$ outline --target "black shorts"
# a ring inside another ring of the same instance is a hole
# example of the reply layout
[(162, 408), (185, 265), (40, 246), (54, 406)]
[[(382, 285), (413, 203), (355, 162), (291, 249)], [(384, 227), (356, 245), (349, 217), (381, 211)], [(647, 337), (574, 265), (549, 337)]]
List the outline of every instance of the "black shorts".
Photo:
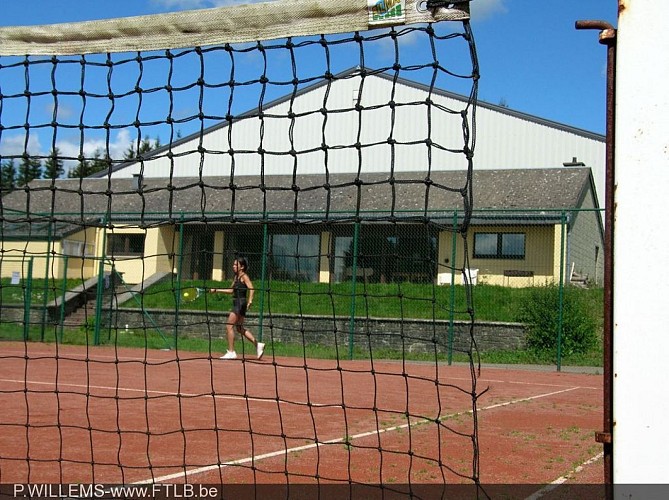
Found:
[(233, 312), (238, 316), (240, 316), (245, 317), (247, 310), (247, 305), (245, 301), (243, 302), (235, 302), (233, 306)]

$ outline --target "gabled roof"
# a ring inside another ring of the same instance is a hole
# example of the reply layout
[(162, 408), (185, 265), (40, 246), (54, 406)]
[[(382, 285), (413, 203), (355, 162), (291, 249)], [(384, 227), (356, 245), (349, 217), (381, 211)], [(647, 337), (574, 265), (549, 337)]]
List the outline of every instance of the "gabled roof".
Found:
[[(238, 220), (261, 221), (263, 211), (276, 220), (281, 213), (289, 220), (334, 220), (353, 217), (358, 211), (368, 220), (393, 216), (399, 218), (426, 215), (426, 211), (435, 216), (464, 212), (463, 198), (458, 190), (465, 186), (468, 174), (464, 171), (442, 171), (429, 174), (425, 172), (406, 172), (393, 175), (382, 173), (331, 175), (327, 180), (323, 175), (287, 176), (210, 177), (204, 178), (147, 178), (140, 190), (135, 189), (132, 179), (87, 179), (37, 180), (30, 183), (29, 190), (18, 190), (2, 198), (2, 214), (4, 236), (12, 230), (12, 224), (22, 223), (34, 217), (49, 216), (56, 220), (79, 224), (102, 223), (106, 216), (115, 224), (127, 222), (147, 226), (181, 221), (208, 222)], [(562, 168), (548, 169), (479, 170), (473, 172), (473, 189), (474, 209), (504, 210), (507, 218), (529, 217), (540, 210), (554, 211), (579, 209), (588, 190), (594, 194), (590, 168)]]
[[(410, 87), (465, 103), (469, 102), (469, 97), (456, 93), (436, 88), (411, 80), (389, 74), (385, 71), (366, 68), (353, 67), (327, 78), (322, 79), (316, 83), (304, 87), (294, 93), (291, 92), (281, 97), (266, 103), (263, 108), (265, 110), (269, 109), (325, 86), (333, 81), (361, 77), (376, 77)], [(488, 103), (478, 100), (476, 106), (488, 109), (529, 122), (568, 132), (589, 139), (604, 142), (605, 136), (581, 129), (513, 110), (507, 107)], [(170, 149), (186, 143), (198, 140), (201, 135), (206, 135), (222, 128), (228, 127), (231, 123), (259, 115), (258, 107), (256, 106), (249, 110), (216, 124), (172, 142), (172, 144), (162, 146), (144, 154), (144, 160), (168, 153)], [(136, 163), (136, 159), (114, 165), (110, 171), (116, 172)], [(109, 176), (109, 171), (102, 171), (91, 175), (92, 178), (102, 178)]]

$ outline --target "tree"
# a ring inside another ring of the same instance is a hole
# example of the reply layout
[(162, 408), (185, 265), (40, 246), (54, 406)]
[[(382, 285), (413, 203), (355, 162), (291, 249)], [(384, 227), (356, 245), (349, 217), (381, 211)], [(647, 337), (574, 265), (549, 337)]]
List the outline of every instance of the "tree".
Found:
[(27, 152), (23, 157), (19, 166), (18, 173), (17, 186), (23, 186), (35, 179), (38, 179), (42, 177), (42, 165), (40, 160), (32, 158)]
[(111, 163), (110, 157), (106, 155), (103, 157), (101, 149), (97, 149), (93, 154), (93, 158), (89, 160), (85, 158), (81, 159), (75, 168), (70, 170), (68, 174), (68, 178), (82, 178), (87, 177), (101, 171), (106, 170), (110, 167)]
[(90, 164), (90, 171), (89, 175), (102, 171), (107, 170), (111, 167), (111, 158), (106, 153), (103, 157), (101, 150), (96, 150), (94, 153), (93, 158)]
[(88, 160), (84, 159), (80, 159), (80, 160), (76, 167), (69, 170), (68, 175), (69, 178), (82, 178), (87, 177), (90, 173), (90, 164)]
[(124, 159), (129, 161), (137, 159), (141, 155), (148, 152), (158, 148), (161, 146), (159, 137), (154, 140), (150, 138), (144, 138), (139, 144), (138, 149), (134, 143), (130, 145), (124, 154)]
[(44, 163), (44, 178), (50, 179), (54, 179), (58, 178), (62, 176), (64, 172), (63, 160), (60, 157), (60, 152), (58, 148), (54, 148), (50, 153), (48, 158)]
[(15, 164), (13, 159), (9, 159), (3, 163), (0, 167), (0, 190), (3, 195), (8, 193), (14, 190), (16, 186), (16, 178), (17, 172)]

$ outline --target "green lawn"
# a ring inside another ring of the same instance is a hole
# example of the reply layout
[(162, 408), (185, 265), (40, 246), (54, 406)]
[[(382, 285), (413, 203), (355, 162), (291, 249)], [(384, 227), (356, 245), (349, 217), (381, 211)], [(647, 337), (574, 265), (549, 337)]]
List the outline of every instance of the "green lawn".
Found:
[[(331, 284), (272, 281), (262, 291), (260, 283), (256, 280), (257, 289), (253, 308), (257, 314), (263, 300), (263, 310), (271, 309), (275, 314), (343, 316), (349, 316), (354, 300), (356, 316), (427, 319), (450, 319), (451, 287), (428, 284), (401, 283), (385, 284), (357, 284), (354, 295), (351, 283), (339, 283)], [(472, 302), (476, 318), (481, 321), (515, 322), (520, 304), (527, 299), (531, 289), (484, 285), (479, 285), (473, 288)], [(126, 302), (122, 307), (154, 309), (175, 309), (178, 290), (193, 286), (203, 287), (202, 281), (183, 281), (180, 287), (169, 281), (163, 281), (135, 295), (135, 299)], [(229, 310), (231, 302), (230, 294), (204, 294), (193, 302), (183, 302), (179, 305), (182, 310)], [(50, 280), (46, 289), (44, 280), (33, 280), (31, 288), (31, 304), (36, 307), (44, 303), (45, 290), (49, 301), (62, 294), (63, 280)], [(0, 299), (3, 304), (23, 304), (29, 289), (24, 285), (10, 285), (8, 279), (3, 279), (0, 285)], [(468, 319), (468, 308), (465, 286), (453, 286), (454, 319)], [(603, 289), (578, 289), (579, 295), (592, 306), (593, 310), (603, 310)], [(210, 281), (205, 284), (210, 288), (229, 286), (229, 282), (216, 282)], [(71, 289), (80, 284), (82, 280), (68, 280), (66, 287)]]
[[(270, 309), (274, 314), (344, 316), (350, 315), (353, 300), (355, 301), (356, 315), (361, 316), (393, 318), (438, 319), (449, 320), (451, 313), (451, 295), (453, 291), (454, 319), (468, 319), (468, 308), (465, 286), (436, 286), (429, 284), (397, 283), (391, 284), (357, 284), (354, 295), (351, 283), (322, 284), (273, 281), (263, 290), (256, 290), (253, 309), (258, 312), (262, 300), (264, 310)], [(520, 303), (527, 299), (531, 289), (484, 285), (473, 287), (472, 302), (476, 318), (482, 321), (516, 322)], [(177, 285), (164, 281), (146, 290), (134, 300), (124, 303), (124, 307), (139, 307), (141, 303), (144, 308), (171, 309), (176, 307)], [(215, 309), (225, 311), (230, 309), (231, 296), (223, 294), (204, 294), (194, 301), (180, 304), (181, 309), (198, 310)], [(602, 289), (578, 289), (579, 295), (596, 309), (602, 310)], [(183, 281), (181, 289), (193, 286), (202, 286), (202, 282)], [(208, 282), (207, 287), (228, 287), (229, 283)]]
[[(254, 309), (258, 314), (262, 300), (264, 312), (270, 310), (273, 314), (343, 316), (349, 316), (355, 301), (355, 316), (432, 319), (448, 320), (451, 316), (450, 306), (452, 292), (455, 306), (453, 320), (468, 320), (466, 290), (463, 286), (439, 287), (428, 284), (357, 284), (354, 296), (351, 283), (331, 284), (284, 282), (272, 281), (264, 291), (256, 290)], [(473, 288), (472, 301), (476, 319), (480, 321), (515, 322), (521, 305), (532, 289), (479, 285)], [(202, 282), (184, 281), (179, 288), (173, 283), (165, 282), (152, 286), (122, 306), (127, 307), (143, 307), (147, 309), (175, 309), (178, 290), (191, 286), (202, 286)], [(101, 331), (99, 343), (152, 348), (173, 347), (174, 339), (167, 339), (149, 327), (146, 332)], [(60, 339), (60, 328), (48, 325), (44, 330), (33, 326), (28, 333), (29, 340), (60, 341), (73, 344), (93, 344), (92, 328), (67, 328)], [(488, 352), (482, 354), (482, 362), (505, 363), (551, 364), (555, 362), (551, 354), (541, 355), (526, 351)], [(299, 356), (333, 358), (338, 356), (347, 358), (349, 353), (337, 353), (333, 347), (273, 344), (268, 354)], [(229, 311), (232, 297), (226, 294), (204, 294), (195, 301), (179, 304), (182, 310), (206, 310)], [(222, 340), (180, 338), (178, 342), (178, 349), (206, 352), (221, 352), (225, 347)], [(587, 302), (594, 311), (603, 311), (603, 293), (601, 289), (576, 289), (580, 299)], [(564, 364), (601, 366), (601, 347), (589, 354), (562, 358)], [(26, 291), (20, 287), (3, 283), (1, 297), (4, 304), (23, 303)], [(25, 333), (22, 325), (5, 323), (0, 318), (0, 339), (22, 340)], [(434, 360), (434, 354), (415, 354), (375, 351), (374, 357), (390, 359), (403, 356), (418, 360)], [(34, 280), (33, 285), (32, 306), (43, 304), (44, 280)], [(57, 294), (62, 282), (48, 284), (49, 296)], [(207, 287), (227, 287), (229, 283), (208, 282)], [(353, 353), (355, 357), (370, 357), (365, 349)], [(466, 357), (453, 354), (453, 361), (465, 361)]]

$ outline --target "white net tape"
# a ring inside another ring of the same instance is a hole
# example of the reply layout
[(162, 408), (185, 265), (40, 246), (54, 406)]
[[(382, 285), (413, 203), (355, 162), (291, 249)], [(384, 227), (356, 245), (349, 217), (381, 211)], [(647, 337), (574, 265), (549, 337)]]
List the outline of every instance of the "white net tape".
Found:
[(451, 2), (444, 7), (428, 8), (426, 0), (347, 0), (335, 2), (328, 0), (284, 0), (282, 1), (186, 11), (176, 13), (53, 25), (0, 28), (0, 55), (62, 55), (157, 50), (227, 43), (238, 43), (287, 37), (351, 32), (383, 26), (433, 22), (445, 20), (463, 20), (469, 17), (469, 2)]

